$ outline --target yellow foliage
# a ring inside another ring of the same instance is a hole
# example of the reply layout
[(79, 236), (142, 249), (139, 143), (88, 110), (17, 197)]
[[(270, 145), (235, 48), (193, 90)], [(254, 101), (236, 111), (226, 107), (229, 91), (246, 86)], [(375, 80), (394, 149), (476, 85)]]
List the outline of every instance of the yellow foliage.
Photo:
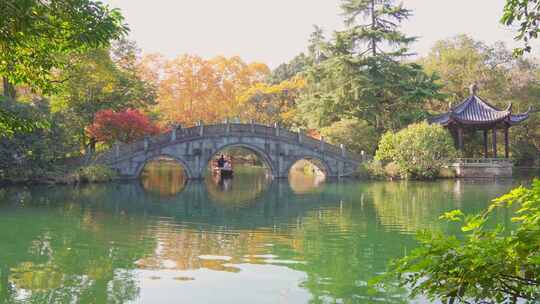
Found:
[(147, 67), (146, 78), (153, 79), (158, 87), (158, 104), (155, 110), (162, 115), (163, 124), (179, 123), (183, 125), (192, 125), (199, 121), (207, 123), (213, 123), (222, 121), (226, 118), (247, 118), (245, 106), (241, 94), (247, 89), (261, 83), (266, 79), (270, 72), (269, 68), (263, 63), (246, 63), (238, 57), (225, 58), (221, 56), (208, 60), (192, 55), (184, 55), (172, 60), (165, 60), (159, 57), (147, 57), (143, 64)]
[(305, 85), (305, 80), (300, 77), (295, 77), (275, 85), (260, 83), (252, 86), (243, 92), (239, 97), (241, 103), (247, 111), (248, 116), (253, 118), (258, 121), (269, 124), (276, 122), (286, 126), (291, 126), (296, 115), (296, 100), (301, 90)]

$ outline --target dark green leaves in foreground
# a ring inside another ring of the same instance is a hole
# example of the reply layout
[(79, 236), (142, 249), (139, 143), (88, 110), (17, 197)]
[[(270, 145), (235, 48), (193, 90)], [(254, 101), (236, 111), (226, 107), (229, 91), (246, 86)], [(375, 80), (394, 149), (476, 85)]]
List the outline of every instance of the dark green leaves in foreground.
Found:
[(503, 17), (501, 18), (501, 22), (506, 26), (518, 25), (518, 32), (514, 39), (524, 41), (524, 47), (515, 49), (515, 55), (523, 55), (524, 52), (531, 52), (530, 40), (538, 38), (540, 22), (540, 0), (506, 0)]
[(110, 9), (99, 1), (85, 0), (53, 0), (49, 1), (29, 0), (1, 0), (0, 5), (0, 76), (5, 78), (12, 85), (24, 84), (36, 89), (47, 91), (53, 88), (55, 81), (62, 81), (55, 78), (54, 69), (65, 67), (68, 63), (64, 55), (76, 51), (80, 51), (109, 45), (109, 41), (120, 37), (128, 30), (123, 23), (123, 18), (118, 10)]
[[(450, 303), (519, 303), (538, 303), (540, 299), (540, 180), (536, 179), (530, 188), (520, 187), (493, 201), (492, 205), (482, 214), (467, 217), (460, 211), (452, 211), (442, 215), (441, 219), (461, 223), (461, 229), (465, 234), (465, 239), (461, 239), (438, 232), (423, 231), (419, 235), (420, 247), (407, 256), (395, 262), (392, 266), (392, 275), (397, 274), (401, 286), (410, 288), (412, 297), (421, 295), (426, 296), (431, 300), (440, 300)], [(516, 225), (511, 230), (500, 227), (493, 229), (486, 228), (486, 222), (499, 209), (506, 209), (514, 213), (513, 221)]]
[(14, 108), (14, 103), (6, 100), (0, 95), (0, 139), (5, 138), (12, 138), (13, 135), (17, 133), (26, 133), (30, 132), (35, 129), (39, 128), (43, 128), (48, 126), (48, 122), (44, 121), (38, 121), (29, 119), (21, 115), (20, 111), (15, 107)]

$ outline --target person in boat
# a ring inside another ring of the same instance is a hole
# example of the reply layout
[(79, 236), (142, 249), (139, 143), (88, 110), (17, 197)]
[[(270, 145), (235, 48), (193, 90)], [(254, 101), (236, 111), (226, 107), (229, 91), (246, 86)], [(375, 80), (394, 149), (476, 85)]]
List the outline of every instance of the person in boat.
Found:
[(226, 162), (226, 161), (223, 154), (222, 153), (220, 157), (217, 161), (217, 167), (219, 168), (223, 168)]

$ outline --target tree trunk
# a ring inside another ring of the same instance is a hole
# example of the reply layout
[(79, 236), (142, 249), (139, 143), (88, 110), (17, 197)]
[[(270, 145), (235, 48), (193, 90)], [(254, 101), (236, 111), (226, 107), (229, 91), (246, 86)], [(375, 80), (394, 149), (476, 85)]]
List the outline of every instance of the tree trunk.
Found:
[(84, 154), (88, 154), (89, 152), (89, 145), (88, 147), (86, 138), (87, 140), (86, 134), (84, 126), (81, 130), (81, 143), (80, 141), (81, 146), (82, 150), (83, 148)]
[(16, 99), (16, 90), (13, 84), (12, 85), (6, 77), (4, 77), (2, 78), (3, 82), (3, 96), (7, 99), (9, 99), (15, 101)]
[(89, 146), (90, 153), (94, 153), (96, 149), (96, 145), (97, 141), (95, 137), (90, 137)]
[[(375, 0), (371, 0), (371, 18), (372, 20), (371, 25), (371, 29), (375, 31), (376, 25), (375, 6)], [(372, 38), (371, 43), (371, 47), (372, 55), (375, 56), (377, 55), (376, 46), (376, 39), (374, 38)]]

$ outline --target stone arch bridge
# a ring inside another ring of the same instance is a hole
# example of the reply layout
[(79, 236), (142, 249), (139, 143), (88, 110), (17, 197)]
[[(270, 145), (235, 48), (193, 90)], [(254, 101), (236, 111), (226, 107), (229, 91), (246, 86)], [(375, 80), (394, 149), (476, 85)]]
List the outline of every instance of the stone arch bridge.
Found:
[(122, 178), (131, 179), (139, 177), (145, 165), (148, 161), (164, 157), (171, 158), (179, 162), (185, 169), (188, 179), (198, 179), (203, 178), (209, 162), (217, 154), (224, 149), (232, 147), (241, 147), (249, 150), (256, 154), (267, 167), (274, 178), (287, 178), (291, 167), (299, 160), (304, 159), (309, 160), (322, 170), (327, 177), (344, 177), (352, 174), (365, 158), (348, 152), (342, 147), (337, 147), (320, 140), (315, 139), (300, 132), (292, 132), (276, 125), (272, 127), (253, 123), (222, 123), (224, 124), (206, 125), (200, 124), (196, 126), (187, 128), (177, 127), (166, 133), (130, 144), (115, 144), (112, 149), (97, 156), (96, 162), (107, 165), (117, 171)]

